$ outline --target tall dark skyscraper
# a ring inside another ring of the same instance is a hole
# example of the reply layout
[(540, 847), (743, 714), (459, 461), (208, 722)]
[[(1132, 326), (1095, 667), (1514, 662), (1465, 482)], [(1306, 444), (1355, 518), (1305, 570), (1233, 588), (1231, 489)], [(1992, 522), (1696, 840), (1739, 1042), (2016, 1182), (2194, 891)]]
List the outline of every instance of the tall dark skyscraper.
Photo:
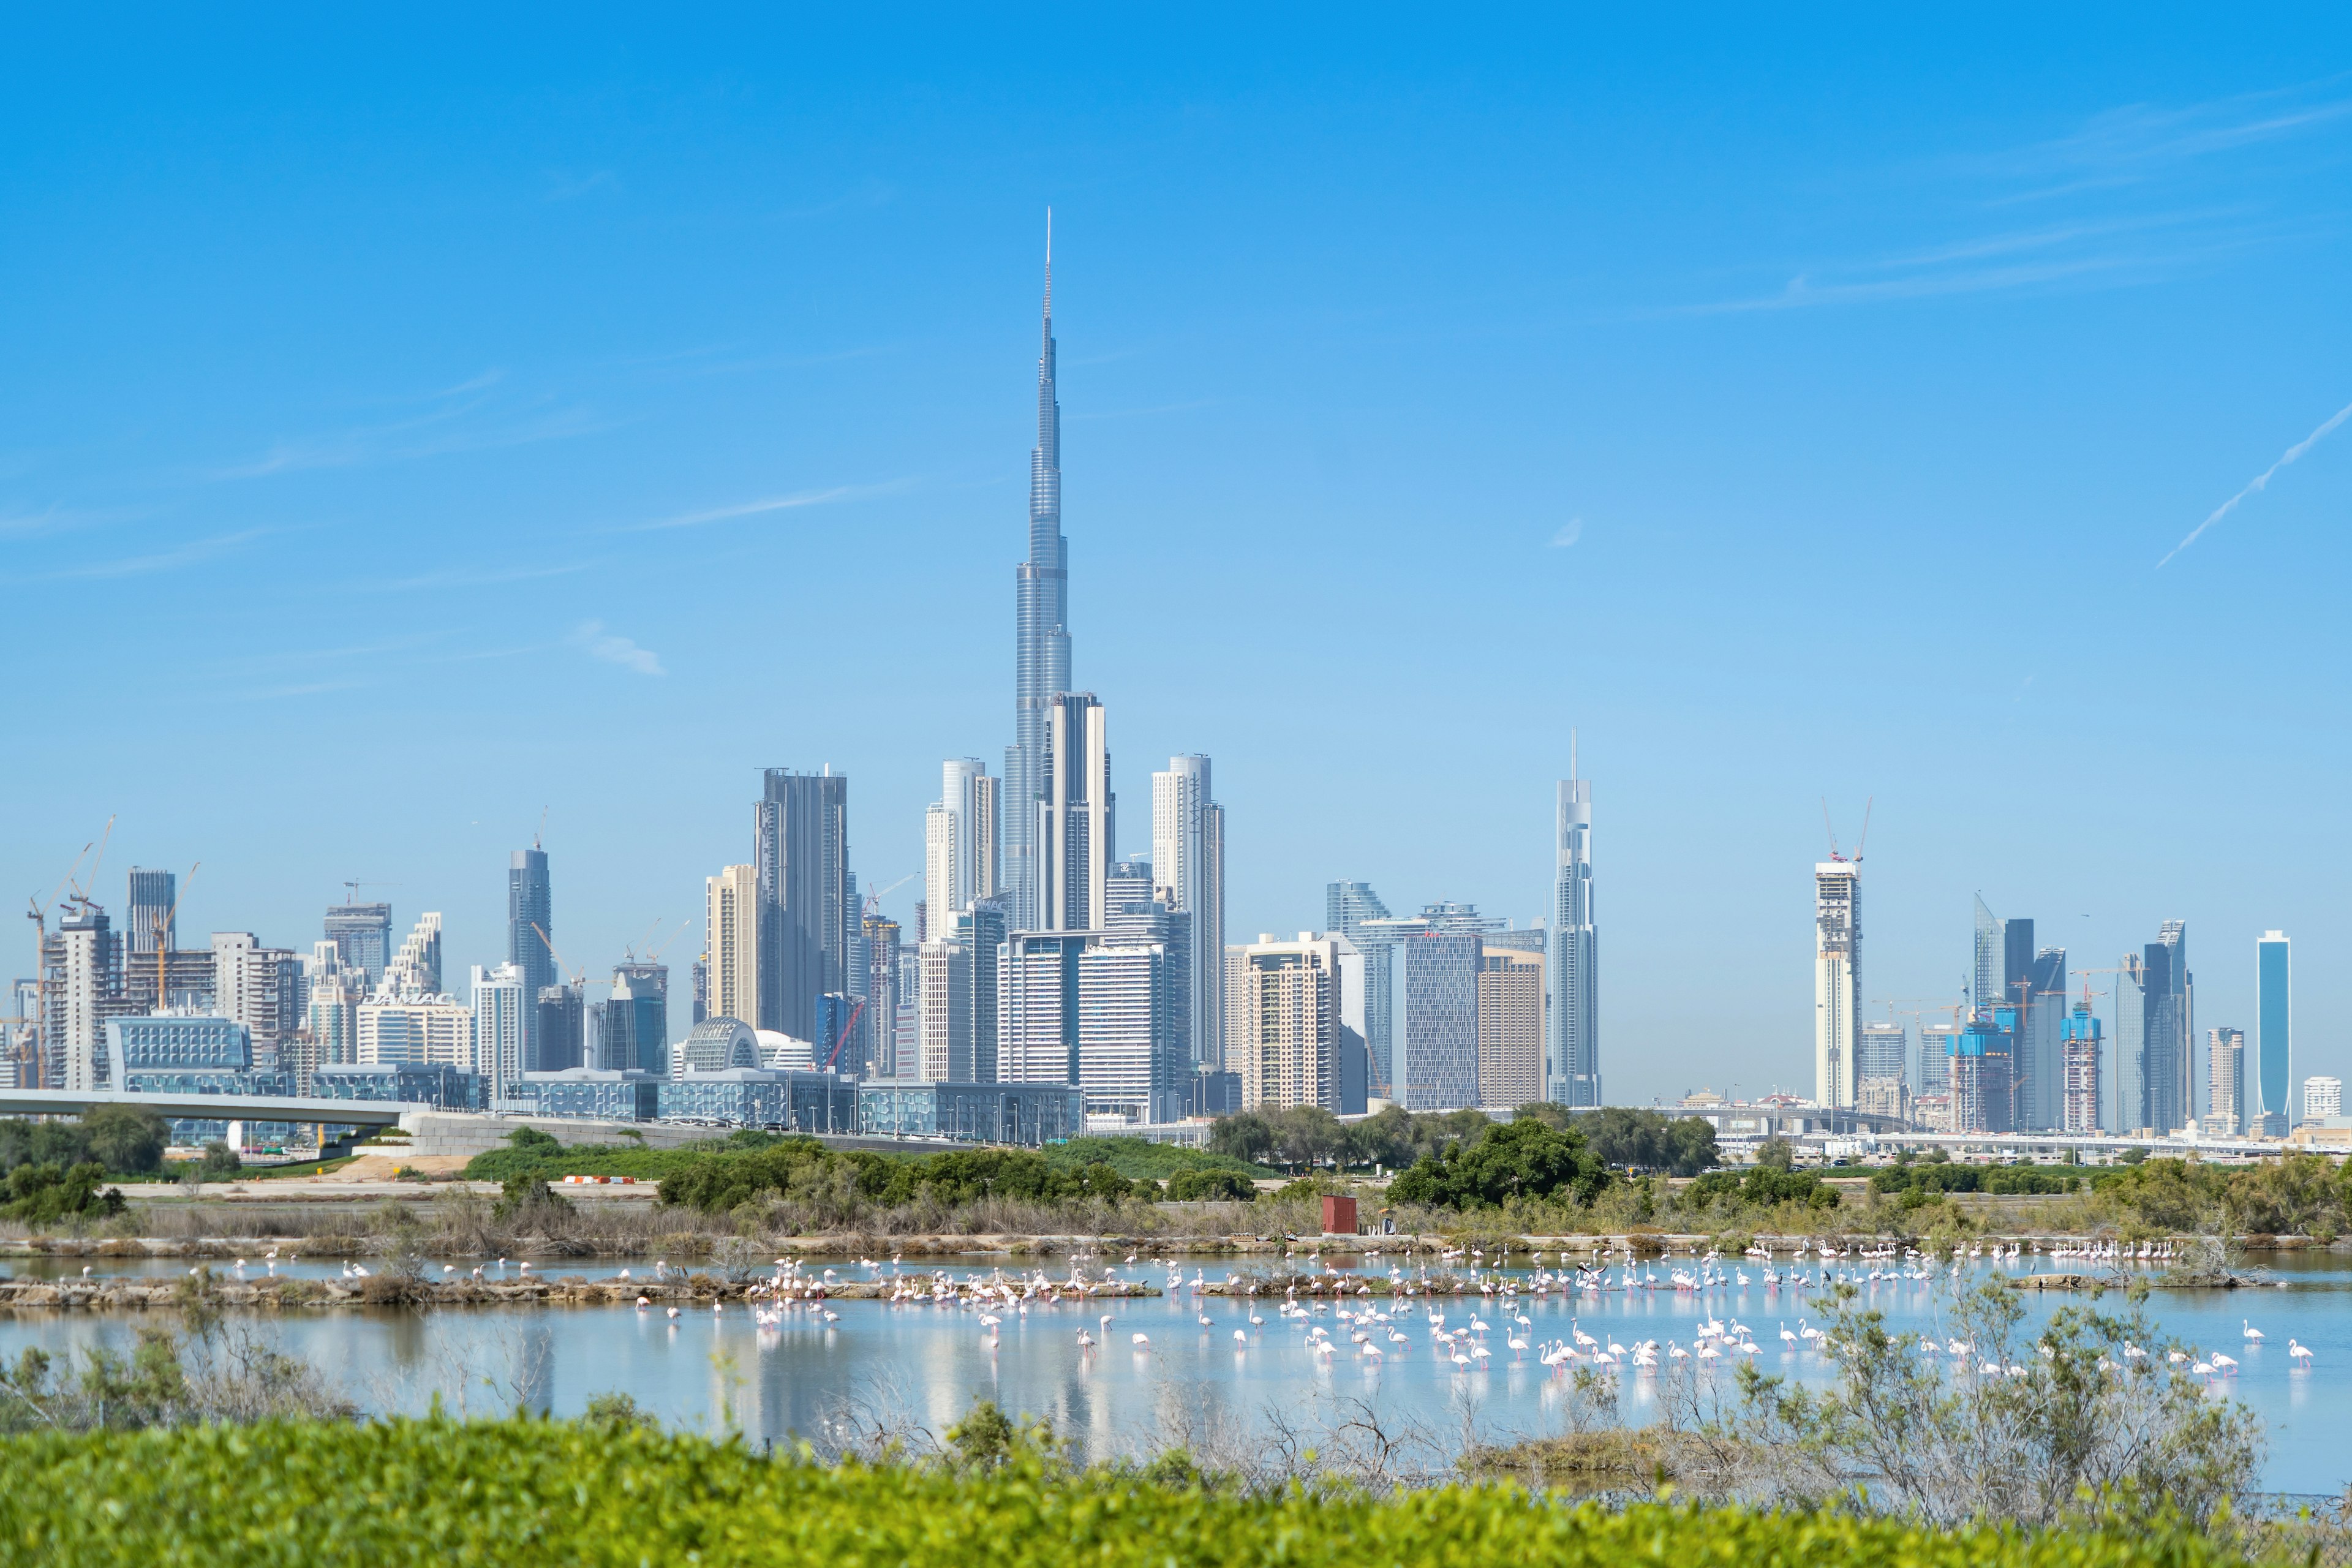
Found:
[(529, 1005), (524, 1008), (524, 1061), (538, 1062), (543, 1058), (540, 1047), (541, 1013), (535, 1003), (544, 989), (558, 984), (560, 977), (551, 949), (552, 931), (551, 884), (547, 854), (535, 843), (532, 848), (512, 852), (509, 883), (508, 960), (520, 969), (525, 987), (523, 994)]
[(364, 994), (383, 980), (394, 949), (391, 942), (392, 910), (391, 904), (351, 902), (329, 908), (325, 912), (322, 935), (335, 946), (339, 964), (345, 972), (357, 972), (352, 984)]
[(1004, 887), (1014, 930), (1036, 930), (1040, 925), (1038, 813), (1034, 805), (1045, 788), (1047, 711), (1055, 696), (1070, 689), (1071, 657), (1067, 624), (1067, 550), (1061, 530), (1061, 488), (1055, 342), (1051, 311), (1051, 216), (1049, 210), (1037, 395), (1037, 444), (1032, 452), (1028, 559), (1016, 568), (1016, 720), (1014, 742), (1007, 749), (1004, 773)]
[(817, 999), (825, 993), (848, 993), (849, 932), (859, 913), (851, 903), (846, 822), (846, 777), (831, 772), (805, 775), (788, 769), (766, 770), (762, 798), (755, 806), (754, 863), (760, 903), (757, 1026), (814, 1042), (817, 1032)]
[(128, 872), (128, 903), (123, 937), (128, 952), (152, 953), (160, 948), (168, 950), (176, 945), (174, 930), (177, 896), (176, 875), (170, 871), (133, 868)]

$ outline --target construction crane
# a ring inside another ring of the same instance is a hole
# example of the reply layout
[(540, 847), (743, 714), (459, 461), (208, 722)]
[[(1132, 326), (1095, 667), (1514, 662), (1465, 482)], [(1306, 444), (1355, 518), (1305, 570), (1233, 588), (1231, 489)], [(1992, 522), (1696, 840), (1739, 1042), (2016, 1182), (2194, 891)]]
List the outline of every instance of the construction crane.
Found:
[(691, 926), (691, 918), (681, 921), (678, 929), (648, 952), (646, 963), (658, 963), (662, 954)]
[[(557, 965), (560, 974), (568, 967), (553, 945), (546, 931), (534, 921), (530, 928), (538, 934)], [(572, 984), (584, 988), (586, 983), (584, 970), (572, 969)]]
[[(31, 1061), (32, 1076), (37, 1085), (47, 1083), (41, 1032), (47, 1019), (47, 1000), (51, 984), (47, 963), (46, 918), (49, 909), (62, 901), (88, 903), (75, 878), (84, 858), (100, 847), (101, 841), (89, 841), (85, 844), (46, 900), (28, 897), (27, 918), (35, 923), (36, 1018), (27, 1021), (34, 1025)], [(69, 887), (73, 891), (72, 899), (62, 899)], [(107, 828), (110, 837), (111, 816)]]
[(393, 882), (351, 879), (344, 879), (341, 884), (349, 890), (346, 905), (355, 905), (358, 901), (358, 890), (363, 887), (396, 887), (404, 884)]
[(1822, 801), (1824, 826), (1829, 837), (1831, 860), (1834, 862), (1850, 863), (1858, 867), (1863, 860), (1872, 810), (1874, 805), (1874, 796), (1866, 798), (1864, 821), (1853, 855), (1850, 858), (1843, 854), (1840, 850), (1825, 797)]
[(75, 885), (75, 900), (88, 907), (93, 900), (89, 893), (96, 889), (98, 875), (117, 816), (110, 815), (100, 838), (97, 843), (95, 857), (92, 860), (89, 872), (89, 887), (88, 891), (79, 885)]
[(164, 1011), (167, 1004), (166, 975), (167, 951), (170, 944), (169, 933), (173, 931), (178, 904), (184, 899), (185, 890), (202, 866), (199, 860), (193, 865), (187, 876), (178, 883), (173, 903), (157, 922), (152, 934), (156, 947), (156, 988), (154, 1008), (159, 1015)]
[(826, 1057), (823, 1070), (832, 1071), (843, 1047), (854, 1032), (860, 1017), (866, 1005), (866, 998), (859, 997), (842, 1027)]

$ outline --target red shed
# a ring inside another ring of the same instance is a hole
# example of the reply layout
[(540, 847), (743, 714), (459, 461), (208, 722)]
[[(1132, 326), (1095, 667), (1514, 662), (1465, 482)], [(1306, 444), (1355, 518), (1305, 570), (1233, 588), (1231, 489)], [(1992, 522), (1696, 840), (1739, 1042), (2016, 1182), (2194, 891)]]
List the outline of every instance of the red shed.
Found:
[(1322, 1226), (1324, 1234), (1353, 1236), (1359, 1234), (1357, 1201), (1353, 1196), (1326, 1195), (1322, 1197)]

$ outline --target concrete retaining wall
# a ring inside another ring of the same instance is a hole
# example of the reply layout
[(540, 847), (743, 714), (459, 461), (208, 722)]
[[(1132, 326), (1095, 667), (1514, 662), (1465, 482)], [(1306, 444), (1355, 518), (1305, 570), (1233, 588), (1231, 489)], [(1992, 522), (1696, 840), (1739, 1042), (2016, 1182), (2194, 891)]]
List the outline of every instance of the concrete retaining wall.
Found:
[[(662, 1150), (725, 1137), (726, 1129), (661, 1122), (628, 1123), (544, 1117), (512, 1116), (420, 1110), (403, 1116), (402, 1124), (413, 1135), (407, 1152), (421, 1156), (446, 1155), (467, 1158), (507, 1145), (511, 1131), (527, 1126), (554, 1137), (566, 1145), (635, 1145)], [(935, 1141), (821, 1134), (820, 1141), (832, 1149), (925, 1153), (977, 1146)]]

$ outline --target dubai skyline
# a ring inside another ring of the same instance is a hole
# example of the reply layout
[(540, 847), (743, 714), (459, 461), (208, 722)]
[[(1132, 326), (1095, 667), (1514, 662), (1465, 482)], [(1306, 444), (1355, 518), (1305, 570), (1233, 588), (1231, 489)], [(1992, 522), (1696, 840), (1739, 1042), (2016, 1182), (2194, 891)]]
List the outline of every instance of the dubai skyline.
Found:
[[(347, 877), (383, 886), (400, 928), (442, 909), (453, 965), (508, 957), (507, 870), (541, 818), (565, 956), (604, 965), (649, 924), (700, 918), (702, 878), (745, 855), (743, 807), (772, 766), (847, 775), (856, 876), (902, 919), (919, 894), (941, 758), (1004, 754), (1008, 800), (1039, 774), (1045, 708), (1075, 681), (1108, 710), (1122, 855), (1149, 855), (1148, 777), (1173, 755), (1211, 755), (1230, 825), (1227, 938), (1319, 928), (1327, 884), (1360, 879), (1401, 915), (1451, 899), (1523, 923), (1555, 911), (1559, 779), (1590, 776), (1603, 958), (1597, 1005), (1610, 1100), (1811, 1086), (1810, 868), (1824, 858), (1822, 797), (1843, 828), (1874, 798), (1864, 1009), (1958, 991), (1977, 895), (2099, 966), (2183, 920), (2198, 942), (2197, 1024), (2255, 1029), (2255, 941), (2277, 929), (2302, 943), (2296, 1071), (2338, 1071), (2338, 834), (2341, 512), (2352, 472), (2325, 177), (2350, 152), (2346, 91), (2273, 46), (2121, 56), (2052, 91), (1971, 108), (1906, 67), (1816, 124), (1788, 103), (1747, 102), (1730, 163), (1780, 206), (1706, 183), (1706, 221), (1645, 209), (1637, 177), (1695, 177), (1656, 130), (1675, 106), (1600, 93), (1578, 125), (1526, 130), (1557, 89), (1488, 65), (1399, 121), (1333, 78), (1191, 117), (1184, 62), (1059, 122), (1004, 85), (966, 105), (973, 152), (919, 121), (850, 157), (756, 69), (716, 88), (562, 53), (535, 79), (562, 93), (626, 83), (633, 101), (567, 97), (549, 138), (467, 171), (436, 154), (436, 112), (379, 87), (348, 107), (226, 74), (335, 148), (337, 166), (252, 137), (166, 73), (162, 42), (83, 106), (36, 90), (12, 115), (122, 116), (113, 151), (30, 154), (6, 201), (24, 242), (0, 266), (15, 339), (0, 501), (23, 699), (2, 868), (37, 898), (114, 816), (110, 868), (204, 865), (179, 921), (306, 947)], [(1015, 552), (1024, 343), (1045, 206), (1055, 206), (1070, 361), (1059, 359), (1048, 258), (1016, 613), (1015, 728), (1004, 745), (1002, 572)], [(171, 195), (142, 183), (134, 153), (175, 124), (212, 165)], [(1007, 883), (1025, 889), (1031, 812), (1004, 814)], [(908, 66), (971, 94), (992, 57)], [(1063, 531), (1064, 371), (1076, 523)], [(121, 243), (142, 228), (177, 236), (170, 261)], [(513, 99), (460, 80), (484, 112), (521, 118)], [(1222, 199), (1244, 215), (1234, 233), (1193, 221)], [(1494, 160), (1518, 153), (1523, 184), (1498, 193)], [(1076, 150), (1108, 124), (1124, 162)]]

